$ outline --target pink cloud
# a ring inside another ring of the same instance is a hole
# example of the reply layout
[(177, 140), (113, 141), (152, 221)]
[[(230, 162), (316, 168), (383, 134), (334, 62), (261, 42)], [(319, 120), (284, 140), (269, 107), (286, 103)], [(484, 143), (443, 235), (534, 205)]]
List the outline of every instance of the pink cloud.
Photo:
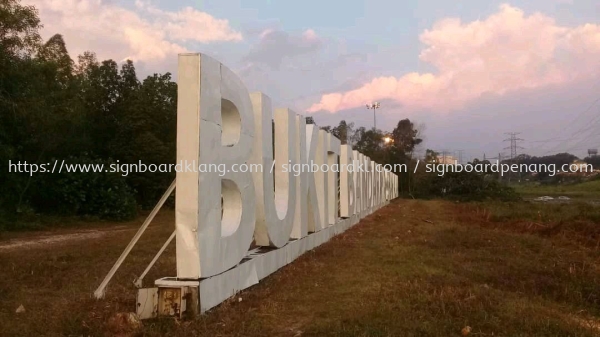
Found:
[(314, 41), (319, 39), (319, 38), (314, 30), (310, 29), (305, 30), (302, 35), (305, 40), (310, 41)]
[(176, 54), (189, 51), (181, 43), (190, 41), (204, 43), (219, 41), (241, 41), (242, 35), (231, 28), (227, 20), (217, 19), (208, 14), (188, 7), (176, 12), (165, 11), (151, 6), (141, 1), (136, 1), (136, 12), (103, 0), (23, 0), (25, 4), (34, 5), (39, 11), (44, 28), (42, 32), (45, 39), (57, 33), (63, 34), (71, 55), (75, 56), (89, 50), (96, 52), (100, 59), (110, 58), (120, 60), (128, 58), (133, 60), (154, 63), (165, 61), (169, 58), (174, 58)]
[(600, 74), (600, 26), (593, 24), (571, 27), (558, 26), (553, 18), (540, 13), (526, 15), (519, 9), (505, 4), (500, 6), (499, 11), (484, 20), (465, 23), (453, 18), (441, 20), (420, 35), (420, 41), (426, 46), (419, 56), (420, 60), (432, 64), (438, 71), (434, 74), (409, 73), (399, 77), (382, 77), (376, 78), (354, 90), (323, 95), (320, 101), (310, 107), (309, 112), (324, 110), (332, 112), (359, 107), (374, 100), (392, 99), (409, 109), (427, 108), (442, 112), (458, 108), (486, 93), (501, 94), (525, 88), (538, 88), (553, 84), (564, 84), (574, 80), (587, 78)]

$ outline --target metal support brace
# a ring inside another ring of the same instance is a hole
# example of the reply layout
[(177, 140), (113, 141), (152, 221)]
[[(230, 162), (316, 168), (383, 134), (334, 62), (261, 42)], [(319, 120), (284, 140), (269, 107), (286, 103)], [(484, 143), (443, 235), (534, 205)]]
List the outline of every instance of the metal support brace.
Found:
[(154, 218), (165, 202), (174, 190), (176, 185), (176, 180), (173, 180), (170, 186), (161, 198), (135, 235), (130, 242), (113, 266), (97, 289), (95, 290), (94, 295), (95, 299), (100, 299), (104, 297), (106, 288), (108, 284), (114, 275), (137, 242), (148, 226)]
[(134, 281), (134, 285), (138, 288), (141, 288), (143, 284), (142, 283), (144, 278), (149, 271), (150, 270), (167, 247), (175, 237), (176, 235), (176, 231), (174, 231), (171, 235), (161, 248), (157, 253), (153, 259), (149, 264), (141, 275)]

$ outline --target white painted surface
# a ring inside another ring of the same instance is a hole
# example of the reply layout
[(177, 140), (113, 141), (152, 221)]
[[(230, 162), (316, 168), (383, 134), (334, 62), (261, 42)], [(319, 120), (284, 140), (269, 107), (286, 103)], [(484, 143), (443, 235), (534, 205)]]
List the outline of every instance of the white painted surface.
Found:
[[(296, 182), (296, 206), (294, 216), (293, 226), (290, 238), (295, 239), (299, 239), (306, 236), (308, 233), (308, 204), (307, 200), (308, 188), (308, 173), (303, 170), (298, 170)], [(300, 150), (296, 152), (296, 162), (300, 164), (308, 162), (307, 161), (308, 152), (307, 154), (306, 131), (306, 119), (300, 115), (296, 115), (296, 138), (295, 147)]]
[(327, 163), (330, 169), (327, 173), (327, 201), (328, 205), (327, 212), (327, 223), (330, 225), (337, 223), (338, 217), (338, 187), (339, 189), (338, 175), (340, 171), (338, 163), (341, 147), (341, 141), (328, 132), (326, 138), (327, 142)]
[(347, 218), (354, 214), (355, 204), (355, 196), (354, 192), (355, 188), (355, 179), (352, 165), (354, 161), (352, 147), (348, 145), (341, 145), (340, 158), (341, 169), (340, 176), (340, 217)]
[[(397, 175), (382, 171), (382, 166), (347, 145), (341, 145), (339, 139), (314, 125), (306, 125), (305, 118), (287, 109), (274, 109), (275, 136), (273, 140), (271, 100), (262, 93), (250, 94), (237, 76), (216, 60), (201, 54), (183, 54), (179, 56), (177, 158), (178, 163), (225, 165), (227, 171), (177, 171), (176, 204), (177, 282), (200, 282), (199, 294), (202, 312), (211, 308), (240, 290), (247, 288), (308, 251), (327, 241), (397, 196)], [(258, 171), (235, 172), (229, 169), (242, 164), (260, 164), (263, 169)], [(253, 239), (257, 245), (277, 248), (264, 253), (248, 252)], [(354, 164), (355, 169), (362, 165), (363, 171), (347, 171), (347, 164)], [(301, 165), (302, 173), (288, 170), (296, 164)], [(163, 278), (156, 283), (173, 282)]]
[[(218, 274), (236, 265), (246, 254), (253, 239), (255, 216), (255, 192), (251, 174), (247, 172), (226, 172), (222, 177), (217, 170), (197, 172), (177, 172), (176, 218), (177, 272), (179, 278), (194, 278), (207, 277)], [(245, 164), (249, 158), (252, 148), (254, 133), (254, 118), (249, 95), (245, 87), (233, 73), (214, 59), (200, 54), (180, 54), (178, 86), (178, 115), (177, 158), (178, 162), (195, 163), (224, 164), (229, 167), (233, 164)], [(223, 199), (223, 214), (221, 217), (221, 195)]]
[[(318, 189), (316, 174), (310, 173), (306, 173), (307, 189), (307, 193), (306, 197), (308, 217), (308, 232), (315, 232), (323, 228), (322, 225), (320, 207), (318, 193), (323, 190)], [(315, 124), (306, 125), (306, 131), (307, 165), (312, 165), (312, 163), (318, 164), (316, 159), (318, 155), (319, 131)]]
[[(273, 125), (272, 120), (273, 112), (270, 98), (262, 93), (252, 93), (251, 98), (255, 122), (255, 136), (250, 164), (261, 164), (264, 170), (252, 173), (256, 196), (256, 223), (254, 233), (256, 245), (280, 247), (286, 244), (290, 237), (294, 221), (296, 202), (297, 177), (291, 172), (284, 172), (282, 163), (293, 165), (298, 162), (297, 153), (303, 149), (297, 147), (297, 137), (296, 114), (287, 109), (277, 109), (274, 114), (275, 136), (273, 140)], [(273, 143), (275, 150), (275, 156), (273, 152)]]

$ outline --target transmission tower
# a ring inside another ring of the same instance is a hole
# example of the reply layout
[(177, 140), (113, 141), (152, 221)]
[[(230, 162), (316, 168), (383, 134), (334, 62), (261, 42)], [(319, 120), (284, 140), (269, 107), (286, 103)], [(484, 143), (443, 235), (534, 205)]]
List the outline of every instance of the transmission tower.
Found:
[(511, 161), (515, 159), (517, 156), (517, 150), (520, 149), (525, 149), (522, 147), (518, 146), (518, 141), (524, 141), (524, 139), (518, 138), (517, 137), (518, 134), (521, 134), (516, 132), (513, 132), (509, 133), (505, 133), (510, 136), (509, 138), (504, 140), (504, 141), (508, 141), (510, 142), (510, 146), (504, 149), (506, 150), (510, 150), (510, 157)]
[(458, 154), (458, 163), (461, 164), (463, 163), (463, 154), (464, 150), (457, 150)]
[[(510, 160), (511, 164), (515, 164), (515, 159), (517, 159), (517, 150), (519, 149), (523, 149), (523, 147), (518, 146), (517, 142), (520, 141), (524, 141), (524, 140), (520, 138), (516, 138), (519, 133), (513, 132), (509, 133), (505, 133), (510, 136), (509, 138), (504, 140), (505, 141), (510, 141), (510, 147), (504, 148), (506, 149), (510, 149)], [(508, 181), (511, 182), (512, 178), (513, 172), (509, 172), (508, 177)], [(521, 173), (519, 170), (518, 174), (518, 178), (520, 183), (521, 177)]]

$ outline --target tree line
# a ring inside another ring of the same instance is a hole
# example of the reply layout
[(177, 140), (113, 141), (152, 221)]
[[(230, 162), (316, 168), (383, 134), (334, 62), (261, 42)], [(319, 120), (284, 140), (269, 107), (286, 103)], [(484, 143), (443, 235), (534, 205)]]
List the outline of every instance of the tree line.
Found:
[[(411, 198), (447, 198), (455, 200), (472, 201), (489, 199), (509, 201), (518, 199), (517, 195), (512, 188), (501, 182), (492, 174), (484, 172), (446, 172), (442, 175), (436, 173), (428, 172), (425, 164), (435, 164), (440, 162), (440, 154), (428, 148), (425, 152), (425, 158), (417, 158), (414, 154), (415, 148), (423, 143), (423, 131), (413, 122), (407, 118), (399, 121), (392, 131), (388, 133), (377, 129), (355, 128), (353, 123), (348, 123), (343, 120), (336, 127), (326, 126), (320, 128), (330, 132), (339, 138), (343, 144), (351, 144), (355, 149), (381, 164), (389, 164), (391, 168), (401, 169), (401, 172), (396, 172), (399, 176), (399, 192), (401, 196)], [(485, 163), (475, 158), (473, 164)], [(425, 161), (420, 165), (416, 164), (418, 160)]]
[(16, 215), (32, 213), (54, 213), (70, 215), (91, 215), (109, 219), (127, 219), (133, 217), (139, 208), (151, 208), (174, 178), (174, 174), (154, 173), (134, 173), (124, 177), (117, 173), (17, 174), (8, 172), (8, 162), (48, 163), (58, 159), (71, 163), (95, 163), (108, 165), (115, 162), (133, 163), (141, 159), (146, 163), (170, 163), (175, 161), (177, 87), (170, 73), (151, 75), (139, 81), (133, 61), (127, 61), (120, 66), (113, 60), (98, 60), (94, 52), (86, 52), (75, 61), (71, 59), (62, 36), (58, 34), (43, 42), (38, 31), (42, 27), (36, 8), (25, 6), (16, 0), (0, 0), (0, 158), (3, 168), (0, 174), (0, 215), (7, 228)]

